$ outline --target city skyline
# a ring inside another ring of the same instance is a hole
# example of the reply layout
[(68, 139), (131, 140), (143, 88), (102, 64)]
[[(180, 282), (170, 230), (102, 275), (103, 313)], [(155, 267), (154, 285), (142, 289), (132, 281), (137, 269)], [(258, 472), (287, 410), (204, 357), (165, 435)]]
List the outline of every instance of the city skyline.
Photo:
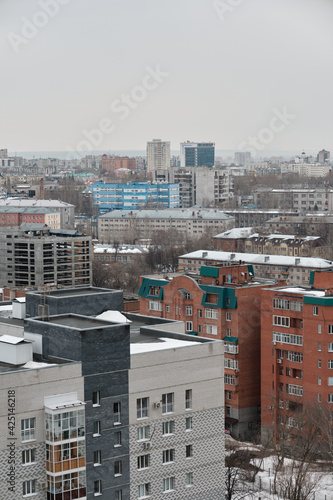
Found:
[(144, 149), (146, 142), (158, 137), (177, 146), (185, 140), (215, 142), (217, 150), (253, 150), (259, 158), (269, 151), (332, 149), (332, 104), (329, 98), (333, 71), (328, 64), (333, 37), (330, 27), (333, 4), (328, 0), (278, 0), (254, 0), (250, 3), (232, 0), (193, 0), (180, 4), (172, 0), (163, 8), (151, 0), (138, 3), (100, 0), (98, 11), (90, 0), (44, 0), (26, 2), (19, 0), (14, 5), (8, 0), (3, 0), (0, 8), (1, 16), (0, 31), (3, 41), (1, 52), (5, 77), (2, 81), (4, 96), (0, 133), (1, 146), (11, 151), (74, 151)]

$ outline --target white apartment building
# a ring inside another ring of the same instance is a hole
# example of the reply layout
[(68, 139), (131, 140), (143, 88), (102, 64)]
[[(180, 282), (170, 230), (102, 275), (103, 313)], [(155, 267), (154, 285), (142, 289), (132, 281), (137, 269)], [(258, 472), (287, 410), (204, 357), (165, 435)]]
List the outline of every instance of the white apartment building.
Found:
[(160, 139), (154, 139), (147, 143), (147, 171), (153, 171), (166, 169), (170, 169), (170, 142), (164, 141)]

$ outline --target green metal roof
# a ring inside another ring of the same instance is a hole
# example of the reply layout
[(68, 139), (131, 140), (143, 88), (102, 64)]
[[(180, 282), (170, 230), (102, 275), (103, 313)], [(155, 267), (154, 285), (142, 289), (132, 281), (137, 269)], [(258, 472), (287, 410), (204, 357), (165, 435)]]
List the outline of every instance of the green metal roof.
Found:
[(310, 285), (312, 286), (314, 282), (314, 271), (310, 271), (309, 284)]
[(302, 301), (306, 304), (318, 305), (327, 306), (332, 306), (333, 304), (333, 298), (332, 296), (322, 297), (316, 297), (304, 296), (304, 301)]
[[(142, 283), (139, 289), (138, 295), (142, 297), (149, 298), (156, 300), (163, 300), (164, 296), (164, 292), (163, 287), (170, 283), (169, 282), (168, 280), (162, 280), (147, 278), (143, 278)], [(158, 296), (156, 295), (151, 295), (150, 292), (150, 288), (151, 286), (160, 287), (160, 292)]]
[(200, 271), (200, 276), (204, 276), (218, 278), (219, 276), (219, 268), (210, 266), (201, 266)]
[(238, 338), (236, 337), (229, 337), (227, 336), (223, 338), (223, 341), (234, 343), (238, 343)]
[[(235, 289), (233, 288), (217, 286), (207, 285), (200, 285), (200, 289), (205, 292), (202, 299), (201, 305), (206, 306), (218, 308), (222, 308), (235, 309), (237, 308), (237, 298), (235, 295)], [(211, 303), (207, 301), (208, 294), (217, 295), (217, 303)]]

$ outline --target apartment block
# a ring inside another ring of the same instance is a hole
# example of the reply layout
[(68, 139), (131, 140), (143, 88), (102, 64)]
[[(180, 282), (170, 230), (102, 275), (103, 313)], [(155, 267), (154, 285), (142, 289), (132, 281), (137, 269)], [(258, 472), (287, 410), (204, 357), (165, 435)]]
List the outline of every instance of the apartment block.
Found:
[(328, 233), (331, 227), (333, 220), (333, 216), (330, 214), (322, 213), (320, 214), (308, 214), (304, 216), (283, 216), (277, 217), (267, 220), (266, 226), (270, 231), (283, 233), (291, 232), (296, 235), (302, 235), (319, 236), (325, 237)]
[(159, 277), (153, 276), (143, 277), (139, 291), (140, 305), (140, 314), (163, 318), (169, 318), (184, 322), (186, 333), (191, 336), (200, 336), (212, 339), (217, 338), (224, 341), (225, 350), (224, 367), (225, 399), (225, 427), (236, 438), (249, 439), (260, 429), (260, 371), (258, 363), (258, 356), (260, 352), (260, 300), (262, 287), (275, 286), (275, 281), (255, 279), (252, 266), (238, 265), (229, 263), (224, 266), (202, 266), (198, 275), (185, 275), (177, 273), (169, 277)]
[(98, 219), (98, 238), (101, 243), (106, 243), (116, 240), (122, 243), (129, 237), (136, 240), (149, 238), (156, 232), (174, 229), (182, 233), (186, 236), (195, 238), (203, 236), (205, 234), (216, 234), (217, 232), (224, 231), (233, 225), (233, 218), (223, 212), (217, 210), (201, 209), (167, 209), (163, 210), (131, 210), (113, 211), (100, 216)]
[(111, 183), (97, 182), (92, 185), (92, 203), (99, 208), (100, 213), (104, 213), (113, 210), (137, 209), (148, 204), (158, 207), (167, 208), (175, 208), (179, 207), (179, 188), (178, 184), (172, 183), (133, 182), (124, 184), (118, 183)]
[(126, 156), (125, 157), (111, 156), (104, 154), (102, 157), (102, 170), (108, 173), (115, 173), (119, 169), (127, 169), (132, 171), (136, 171), (136, 158), (130, 158)]
[(261, 319), (262, 324), (261, 347), (261, 391), (263, 436), (267, 431), (271, 433), (279, 426), (298, 427), (301, 416), (307, 404), (321, 404), (330, 408), (333, 404), (333, 271), (317, 271), (311, 273), (310, 288), (279, 287), (263, 291)]
[(82, 235), (74, 231), (64, 230), (53, 230), (46, 227), (42, 224), (24, 224), (17, 228), (0, 228), (0, 283), (4, 286), (15, 288), (20, 287), (38, 287), (50, 284), (68, 287), (83, 285), (90, 285), (92, 281), (92, 256), (91, 237)]
[(170, 141), (163, 141), (160, 139), (154, 139), (151, 141), (147, 142), (147, 170), (152, 171), (168, 169), (170, 168)]
[(184, 271), (198, 273), (202, 265), (218, 265), (222, 263), (242, 263), (253, 266), (255, 276), (260, 278), (273, 279), (277, 281), (282, 280), (287, 280), (288, 284), (297, 285), (308, 285), (312, 270), (328, 270), (333, 269), (333, 262), (322, 258), (314, 257), (297, 257), (278, 255), (253, 254), (238, 252), (208, 251), (200, 250), (185, 254), (180, 256), (178, 260), (179, 264), (179, 269)]
[(256, 227), (261, 226), (265, 226), (268, 220), (277, 217), (285, 217), (292, 216), (297, 217), (298, 215), (297, 211), (286, 210), (278, 209), (275, 210), (271, 209), (264, 210), (250, 209), (227, 209), (226, 213), (231, 216), (234, 217), (235, 221), (234, 227), (239, 228)]
[[(0, 476), (0, 494), (9, 500), (30, 496), (50, 500), (92, 499), (99, 496), (109, 499), (160, 498), (166, 494), (173, 499), (215, 500), (224, 497), (223, 366), (223, 343), (215, 339), (187, 337), (181, 322), (129, 314), (127, 318), (119, 313), (119, 292), (91, 289), (53, 290), (49, 295), (30, 293), (26, 296), (28, 315), (35, 312), (39, 296), (45, 314), (24, 319), (24, 337), (0, 336), (0, 378), (1, 416), (0, 460), (3, 465)], [(7, 461), (14, 454), (16, 462), (14, 470)], [(80, 314), (85, 304), (91, 316)]]
[(292, 256), (299, 257), (321, 257), (323, 253), (322, 248), (325, 243), (324, 239), (318, 236), (304, 236), (304, 237), (293, 235), (271, 234), (261, 234), (257, 233), (251, 228), (235, 228), (215, 236), (213, 239), (215, 250), (252, 253), (260, 254)]
[[(255, 203), (258, 207), (262, 207), (269, 199), (271, 204), (275, 203), (282, 207), (283, 207), (300, 211), (315, 210), (327, 210), (331, 211), (333, 208), (333, 190), (324, 186), (323, 187), (311, 188), (306, 188), (276, 189), (265, 187), (257, 188), (254, 192), (254, 197)], [(319, 168), (327, 168), (321, 166)]]

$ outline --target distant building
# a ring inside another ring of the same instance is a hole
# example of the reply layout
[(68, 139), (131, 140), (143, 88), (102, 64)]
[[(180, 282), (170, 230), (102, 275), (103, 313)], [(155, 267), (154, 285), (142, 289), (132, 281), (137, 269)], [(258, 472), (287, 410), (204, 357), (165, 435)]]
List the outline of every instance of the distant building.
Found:
[(241, 152), (235, 152), (235, 164), (243, 166), (249, 164), (251, 161), (251, 153), (249, 152), (245, 152), (239, 151)]
[(324, 238), (316, 236), (301, 236), (277, 234), (259, 234), (254, 232), (254, 228), (236, 228), (214, 236), (214, 249), (216, 250), (262, 254), (275, 255), (281, 255), (303, 257), (322, 257), (322, 247), (325, 243)]
[(325, 213), (319, 213), (315, 212), (312, 214), (308, 214), (304, 216), (297, 216), (297, 217), (289, 215), (268, 219), (265, 226), (272, 232), (277, 232), (284, 233), (292, 232), (296, 235), (306, 235), (317, 236), (318, 234), (323, 237), (327, 236), (328, 233), (332, 226), (333, 220), (333, 215)]
[(117, 210), (101, 215), (98, 219), (98, 238), (101, 243), (111, 242), (115, 240), (121, 243), (125, 242), (127, 238), (138, 240), (150, 238), (155, 233), (161, 231), (167, 231), (173, 229), (182, 233), (184, 237), (199, 238), (206, 234), (213, 235), (220, 231), (224, 231), (233, 225), (233, 218), (221, 211), (209, 209), (167, 209), (163, 210)]
[(215, 251), (201, 250), (179, 256), (179, 269), (189, 272), (199, 273), (201, 265), (219, 265), (224, 262), (226, 266), (230, 263), (243, 263), (249, 265), (253, 265), (254, 273), (256, 277), (279, 280), (288, 280), (288, 284), (299, 285), (308, 285), (310, 277), (311, 271), (316, 270), (329, 270), (333, 269), (333, 262), (320, 258), (296, 257), (277, 255), (270, 255)]
[(123, 264), (128, 264), (135, 260), (135, 257), (145, 255), (148, 251), (147, 247), (145, 247), (138, 245), (116, 245), (95, 244), (93, 251), (93, 259), (96, 261), (102, 262), (110, 264), (113, 262), (119, 262)]
[(148, 204), (153, 207), (160, 208), (175, 208), (179, 207), (179, 186), (175, 183), (158, 183), (142, 182), (120, 183), (111, 183), (97, 182), (92, 185), (92, 198), (93, 204), (99, 208), (100, 213), (104, 213), (113, 210), (121, 210), (142, 208)]
[(286, 210), (278, 209), (253, 209), (250, 208), (246, 209), (226, 209), (225, 212), (229, 215), (235, 218), (235, 222), (234, 226), (237, 228), (242, 228), (263, 226), (266, 225), (266, 222), (273, 217), (284, 216), (296, 216), (298, 215), (297, 211)]
[(14, 288), (39, 287), (49, 284), (66, 287), (92, 284), (92, 258), (91, 237), (82, 235), (74, 231), (64, 230), (52, 230), (43, 224), (24, 224), (17, 228), (0, 228), (0, 285)]
[(125, 168), (132, 171), (136, 171), (136, 159), (127, 157), (127, 156), (123, 157), (113, 156), (107, 156), (106, 154), (102, 156), (102, 170), (108, 173), (115, 173), (116, 170)]
[(329, 163), (330, 161), (330, 151), (326, 151), (324, 148), (323, 150), (319, 151), (317, 158), (317, 161), (320, 163)]
[(180, 144), (180, 155), (181, 167), (213, 167), (215, 164), (215, 143), (207, 142), (196, 143), (188, 141)]
[(20, 208), (3, 206), (0, 205), (0, 227), (17, 227), (25, 223), (33, 224), (34, 223), (47, 225), (51, 229), (61, 229), (61, 224), (60, 213), (55, 210), (49, 210), (48, 208), (38, 207), (24, 207)]
[(60, 217), (61, 229), (74, 229), (75, 211), (74, 205), (58, 200), (47, 200), (43, 199), (39, 200), (33, 199), (5, 198), (7, 199), (0, 199), (0, 207), (15, 207), (21, 209), (30, 207), (34, 208), (47, 208), (53, 210), (60, 213)]
[(175, 167), (168, 170), (155, 171), (155, 180), (160, 181), (158, 180), (179, 183), (180, 206), (183, 208), (189, 208), (195, 205), (204, 206), (218, 206), (234, 198), (234, 178), (229, 169), (219, 169), (203, 167), (199, 167), (177, 168)]
[(165, 141), (161, 141), (161, 139), (154, 139), (147, 143), (147, 170), (152, 171), (168, 169), (170, 168), (170, 142)]

